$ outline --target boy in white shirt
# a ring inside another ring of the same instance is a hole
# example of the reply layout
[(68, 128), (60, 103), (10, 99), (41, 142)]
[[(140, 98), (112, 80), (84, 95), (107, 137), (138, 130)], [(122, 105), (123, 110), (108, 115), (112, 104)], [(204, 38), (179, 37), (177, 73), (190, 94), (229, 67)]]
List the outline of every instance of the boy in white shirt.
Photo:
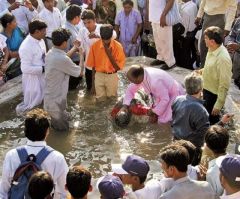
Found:
[(222, 185), (224, 189), (224, 195), (219, 198), (222, 199), (239, 199), (240, 197), (240, 156), (238, 155), (230, 155), (232, 156), (227, 156), (222, 162), (220, 168), (220, 180)]
[(148, 173), (150, 168), (149, 167), (148, 163), (142, 158), (138, 156), (134, 155), (129, 155), (125, 161), (122, 165), (113, 165), (112, 172), (113, 170), (114, 174), (119, 176), (124, 184), (128, 184), (132, 186), (132, 190), (138, 199), (144, 199), (149, 198), (154, 199), (158, 199), (162, 193), (170, 189), (173, 185), (173, 180), (169, 178), (165, 178), (160, 181), (155, 180), (151, 180), (145, 184), (144, 185)]
[(63, 23), (62, 16), (58, 8), (54, 7), (55, 1), (53, 0), (42, 0), (44, 7), (40, 13), (39, 13), (38, 17), (42, 20), (47, 24), (47, 31), (46, 36), (47, 42), (47, 50), (48, 50), (53, 46), (51, 41), (51, 37), (52, 33), (54, 30), (59, 28), (62, 27)]

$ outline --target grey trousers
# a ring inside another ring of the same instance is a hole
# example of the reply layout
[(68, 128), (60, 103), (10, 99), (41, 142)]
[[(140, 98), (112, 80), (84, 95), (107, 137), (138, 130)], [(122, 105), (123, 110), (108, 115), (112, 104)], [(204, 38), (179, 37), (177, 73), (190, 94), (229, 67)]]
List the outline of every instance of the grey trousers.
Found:
[(223, 14), (213, 15), (209, 15), (205, 13), (203, 19), (202, 34), (200, 46), (200, 53), (201, 67), (204, 67), (206, 57), (208, 50), (205, 43), (204, 36), (204, 32), (208, 27), (212, 26), (216, 26), (224, 30), (225, 22), (225, 15)]
[(239, 80), (240, 82), (240, 54), (239, 52), (235, 52), (233, 55), (233, 79), (235, 80)]

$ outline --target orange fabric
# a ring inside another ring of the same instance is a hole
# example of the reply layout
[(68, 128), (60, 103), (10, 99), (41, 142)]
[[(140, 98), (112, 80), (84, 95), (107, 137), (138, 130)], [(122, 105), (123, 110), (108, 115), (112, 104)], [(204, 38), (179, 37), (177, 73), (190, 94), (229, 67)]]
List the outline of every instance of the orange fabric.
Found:
[[(96, 42), (91, 46), (89, 54), (87, 59), (87, 63), (86, 65), (93, 68), (98, 72), (106, 72), (108, 73), (115, 72), (115, 70), (108, 57), (105, 51), (102, 40), (99, 40)], [(124, 51), (122, 45), (118, 42), (114, 40), (112, 40), (110, 44), (110, 46), (113, 57), (115, 60), (120, 69), (121, 69), (124, 67), (125, 63), (125, 56)]]

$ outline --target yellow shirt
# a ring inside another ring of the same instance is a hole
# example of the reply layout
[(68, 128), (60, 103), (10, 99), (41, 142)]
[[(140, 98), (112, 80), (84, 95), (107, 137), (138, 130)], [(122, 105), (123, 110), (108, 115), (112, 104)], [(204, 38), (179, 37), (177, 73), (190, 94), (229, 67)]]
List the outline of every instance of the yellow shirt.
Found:
[(214, 51), (212, 52), (208, 52), (205, 63), (203, 70), (202, 68), (203, 82), (203, 88), (218, 96), (215, 104), (214, 107), (215, 108), (220, 110), (224, 105), (227, 94), (228, 91), (230, 86), (232, 74), (232, 62), (229, 54), (226, 48), (222, 45)]
[(208, 14), (209, 15), (226, 14), (226, 17), (225, 30), (229, 30), (230, 32), (232, 24), (235, 18), (237, 7), (237, 1), (235, 0), (202, 0), (200, 4), (199, 10), (198, 13), (198, 17), (202, 18), (204, 14), (204, 12)]

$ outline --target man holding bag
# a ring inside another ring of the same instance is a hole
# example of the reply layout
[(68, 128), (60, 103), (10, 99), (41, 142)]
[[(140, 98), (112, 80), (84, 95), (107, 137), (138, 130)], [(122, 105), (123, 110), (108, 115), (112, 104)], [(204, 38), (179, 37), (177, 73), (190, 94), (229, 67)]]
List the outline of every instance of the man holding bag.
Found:
[(179, 13), (177, 4), (176, 0), (149, 0), (149, 20), (152, 24), (154, 40), (155, 42), (157, 53), (157, 59), (152, 62), (151, 65), (158, 65), (163, 64), (161, 68), (161, 69), (166, 70), (168, 70), (176, 66), (175, 63), (175, 59), (173, 51), (173, 39), (172, 28), (173, 26), (181, 21), (181, 18)]
[(87, 61), (87, 66), (92, 67), (92, 93), (95, 94), (97, 99), (101, 99), (104, 97), (113, 97), (117, 96), (118, 82), (118, 78), (117, 71), (122, 69), (125, 64), (125, 56), (123, 48), (121, 44), (115, 40), (112, 39), (113, 29), (112, 25), (108, 24), (101, 25), (100, 32), (101, 40), (99, 40), (91, 46)]

